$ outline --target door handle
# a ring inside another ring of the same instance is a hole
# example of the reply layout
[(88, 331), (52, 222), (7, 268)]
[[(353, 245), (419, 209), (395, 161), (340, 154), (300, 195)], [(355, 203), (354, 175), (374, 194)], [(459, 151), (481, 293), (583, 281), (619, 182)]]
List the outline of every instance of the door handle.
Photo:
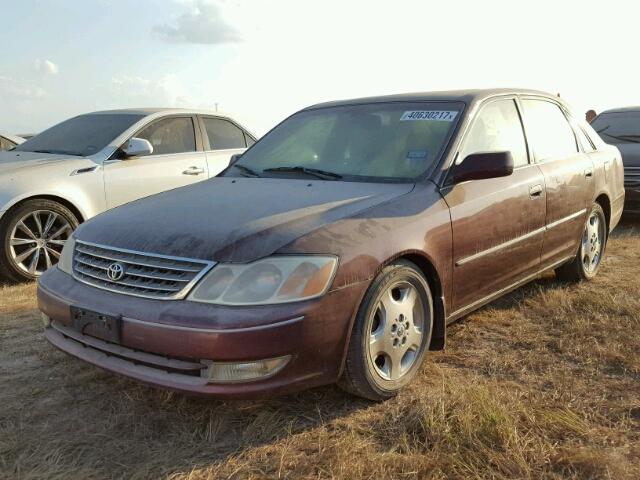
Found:
[(541, 196), (543, 192), (543, 189), (541, 185), (537, 184), (530, 187), (529, 192), (530, 197), (533, 199)]
[(197, 175), (202, 174), (204, 173), (204, 169), (200, 167), (192, 166), (182, 172), (182, 174), (187, 175)]
[(586, 169), (585, 169), (584, 173), (585, 177), (589, 177), (587, 178), (593, 177), (593, 170), (590, 168)]

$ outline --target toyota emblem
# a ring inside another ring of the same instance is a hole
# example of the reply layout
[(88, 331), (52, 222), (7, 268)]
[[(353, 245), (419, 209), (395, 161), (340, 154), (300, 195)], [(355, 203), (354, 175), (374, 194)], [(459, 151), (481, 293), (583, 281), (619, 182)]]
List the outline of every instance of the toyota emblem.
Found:
[(123, 264), (119, 262), (114, 262), (108, 266), (107, 271), (107, 276), (110, 280), (115, 282), (120, 281), (124, 277), (125, 273), (125, 268)]

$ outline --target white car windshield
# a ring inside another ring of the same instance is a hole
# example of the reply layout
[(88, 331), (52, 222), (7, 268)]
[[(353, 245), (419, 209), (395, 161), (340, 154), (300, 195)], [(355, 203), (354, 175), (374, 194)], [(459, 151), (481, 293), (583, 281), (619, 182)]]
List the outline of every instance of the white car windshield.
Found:
[(46, 130), (14, 148), (14, 151), (18, 151), (85, 156), (90, 156), (100, 151), (124, 131), (145, 116), (137, 114), (85, 114), (64, 121)]
[(300, 112), (281, 123), (258, 142), (224, 173), (225, 176), (296, 177), (300, 176), (315, 177), (329, 180), (364, 181), (404, 181), (416, 179), (437, 164), (461, 116), (464, 104), (460, 102), (390, 102), (319, 108)]

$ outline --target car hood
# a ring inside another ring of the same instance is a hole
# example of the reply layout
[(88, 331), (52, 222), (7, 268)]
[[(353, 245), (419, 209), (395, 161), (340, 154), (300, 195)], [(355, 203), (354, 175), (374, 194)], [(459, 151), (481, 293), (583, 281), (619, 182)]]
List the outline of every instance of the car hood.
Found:
[(54, 154), (48, 154), (32, 152), (18, 151), (0, 151), (0, 174), (8, 173), (23, 169), (41, 165), (45, 165), (57, 162), (69, 160), (76, 160), (83, 157)]
[(623, 165), (626, 167), (640, 167), (640, 143), (625, 143), (623, 144), (617, 144), (616, 146), (620, 151), (622, 155)]
[(215, 178), (198, 184), (169, 191), (110, 210), (82, 225), (76, 232), (76, 239), (114, 247), (165, 255), (229, 262), (249, 262), (271, 254), (300, 237), (316, 229), (336, 221), (356, 214), (411, 191), (415, 184), (393, 184), (328, 181), (312, 181), (269, 178)]

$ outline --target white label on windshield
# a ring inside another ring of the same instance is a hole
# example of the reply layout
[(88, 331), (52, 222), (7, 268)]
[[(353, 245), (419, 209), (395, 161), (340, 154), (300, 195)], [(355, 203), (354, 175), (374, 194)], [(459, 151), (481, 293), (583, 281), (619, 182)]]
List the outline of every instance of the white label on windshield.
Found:
[(401, 117), (399, 121), (410, 121), (414, 120), (433, 121), (443, 121), (452, 122), (456, 118), (458, 111), (405, 111)]

